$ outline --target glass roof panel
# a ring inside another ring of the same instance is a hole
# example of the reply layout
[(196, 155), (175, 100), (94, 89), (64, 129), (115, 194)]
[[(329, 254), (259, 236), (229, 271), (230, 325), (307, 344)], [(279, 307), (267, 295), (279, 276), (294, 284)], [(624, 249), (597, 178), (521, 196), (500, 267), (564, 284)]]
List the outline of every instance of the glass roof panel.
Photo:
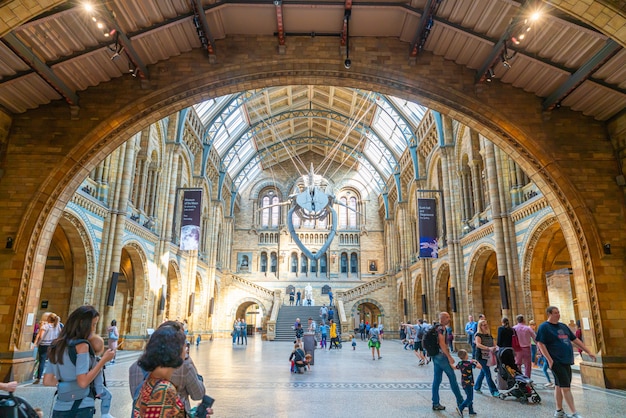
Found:
[[(354, 176), (368, 186), (379, 191), (386, 187), (385, 183), (396, 169), (397, 161), (405, 151), (408, 144), (415, 141), (414, 132), (427, 109), (422, 106), (399, 98), (367, 92), (367, 101), (373, 101), (376, 105), (370, 126), (365, 125), (360, 130), (365, 137), (355, 149), (366, 158), (358, 157), (359, 163), (354, 165), (355, 171)], [(222, 164), (234, 182), (234, 187), (237, 188), (258, 176), (264, 168), (254, 140), (255, 130), (249, 131), (250, 127), (248, 120), (248, 100), (240, 98), (255, 92), (250, 91), (208, 100), (193, 106), (208, 133), (207, 139), (222, 158)], [(280, 89), (290, 92), (292, 90), (279, 87), (267, 89), (275, 92), (266, 96), (273, 99), (264, 104), (262, 99), (253, 109), (262, 109), (270, 115), (279, 110), (286, 111), (295, 109), (285, 109), (282, 105), (289, 102), (288, 97), (280, 99)], [(278, 127), (274, 127), (264, 133), (266, 147), (280, 138), (286, 139), (299, 133), (297, 125), (285, 124), (280, 128), (286, 131), (277, 132)], [(328, 104), (328, 111), (338, 111), (344, 117), (352, 119), (356, 116), (345, 114), (345, 109), (337, 109)]]

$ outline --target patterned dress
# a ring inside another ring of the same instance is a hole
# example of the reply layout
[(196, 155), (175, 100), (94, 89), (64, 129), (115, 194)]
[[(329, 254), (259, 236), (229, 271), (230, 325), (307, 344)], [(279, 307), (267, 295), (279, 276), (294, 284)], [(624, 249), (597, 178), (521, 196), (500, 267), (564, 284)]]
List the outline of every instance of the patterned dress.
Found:
[(184, 418), (186, 415), (184, 405), (177, 395), (177, 391), (174, 385), (167, 380), (149, 377), (142, 386), (138, 397), (133, 406), (133, 418)]

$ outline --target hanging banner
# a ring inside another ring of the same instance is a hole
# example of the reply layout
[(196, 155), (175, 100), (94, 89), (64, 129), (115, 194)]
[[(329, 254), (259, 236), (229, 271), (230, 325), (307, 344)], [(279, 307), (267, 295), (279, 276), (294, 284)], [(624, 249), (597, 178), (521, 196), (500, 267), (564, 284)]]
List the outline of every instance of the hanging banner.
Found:
[(183, 198), (181, 222), (180, 249), (186, 251), (199, 250), (200, 231), (202, 190), (184, 190)]
[(422, 258), (438, 258), (437, 224), (436, 209), (436, 199), (425, 198), (423, 199), (418, 199), (418, 211), (419, 233), (420, 244), (419, 257)]

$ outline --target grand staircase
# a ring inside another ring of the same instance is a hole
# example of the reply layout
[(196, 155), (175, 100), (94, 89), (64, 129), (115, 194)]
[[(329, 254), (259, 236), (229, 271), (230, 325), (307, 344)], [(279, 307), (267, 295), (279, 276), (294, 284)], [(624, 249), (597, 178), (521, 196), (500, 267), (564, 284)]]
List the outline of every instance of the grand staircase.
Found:
[[(290, 306), (284, 305), (280, 308), (276, 322), (276, 334), (275, 341), (295, 341), (295, 333), (292, 328), (297, 318), (299, 317), (306, 333), (308, 326), (308, 318), (311, 317), (318, 324), (322, 323), (319, 314), (321, 306)], [(338, 315), (335, 315), (334, 321), (337, 322), (339, 327)]]

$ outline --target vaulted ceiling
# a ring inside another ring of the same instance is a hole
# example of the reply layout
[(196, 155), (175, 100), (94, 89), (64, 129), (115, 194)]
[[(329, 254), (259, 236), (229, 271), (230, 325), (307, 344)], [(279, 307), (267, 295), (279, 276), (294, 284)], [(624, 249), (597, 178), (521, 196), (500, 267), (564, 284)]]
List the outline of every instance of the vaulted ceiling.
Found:
[[(352, 55), (350, 39), (356, 37), (391, 37), (407, 43), (406, 60), (415, 61), (425, 50), (474, 71), (477, 86), (495, 79), (539, 96), (546, 111), (565, 106), (601, 121), (608, 120), (626, 108), (626, 53), (620, 43), (542, 1), (482, 0), (344, 1), (170, 0), (112, 1), (93, 2), (94, 9), (87, 11), (80, 2), (65, 2), (5, 34), (0, 43), (0, 106), (10, 113), (19, 114), (57, 100), (65, 100), (74, 111), (81, 106), (80, 92), (119, 77), (137, 77), (137, 84), (149, 80), (151, 65), (197, 48), (206, 49), (209, 60), (220, 60), (220, 39), (237, 35), (275, 36), (278, 51), (294, 37), (328, 36), (337, 38), (337, 47)], [(340, 163), (360, 157), (362, 165), (372, 164), (371, 173), (386, 180), (411, 134), (403, 131), (407, 125), (415, 133), (415, 127), (403, 105), (394, 99), (373, 93), (330, 86), (279, 86), (256, 92), (246, 92), (196, 107), (206, 123), (209, 141), (216, 147), (233, 178), (253, 175), (255, 160), (259, 167), (292, 158), (291, 153), (313, 151)], [(372, 128), (386, 113), (403, 138), (395, 139)], [(244, 118), (239, 131), (227, 141), (220, 138), (220, 130), (240, 116)], [(538, 10), (544, 12), (535, 22), (530, 16)], [(346, 146), (342, 149), (328, 141), (337, 141)], [(340, 62), (349, 57), (337, 56)]]

